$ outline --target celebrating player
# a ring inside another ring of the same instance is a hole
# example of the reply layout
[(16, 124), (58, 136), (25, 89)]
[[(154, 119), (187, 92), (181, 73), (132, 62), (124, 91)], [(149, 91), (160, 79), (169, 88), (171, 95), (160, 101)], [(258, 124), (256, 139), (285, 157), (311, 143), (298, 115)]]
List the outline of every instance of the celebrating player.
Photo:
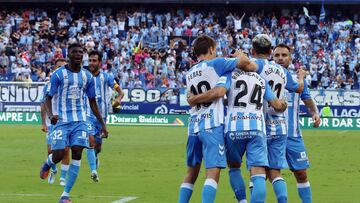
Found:
[[(264, 202), (266, 197), (265, 176), (265, 169), (268, 165), (266, 140), (265, 133), (265, 120), (263, 112), (263, 106), (264, 98), (277, 111), (284, 111), (287, 106), (285, 102), (278, 99), (274, 94), (265, 80), (261, 76), (254, 72), (246, 72), (239, 70), (234, 70), (227, 78), (227, 82), (231, 81), (231, 85), (227, 93), (228, 103), (227, 113), (225, 121), (225, 134), (226, 152), (229, 170), (230, 183), (237, 199), (239, 203), (247, 203), (244, 181), (241, 175), (240, 168), (243, 156), (246, 151), (247, 167), (250, 171), (252, 180), (254, 187), (251, 197), (251, 202)], [(200, 95), (191, 96), (189, 99), (190, 105), (194, 105), (200, 102), (208, 102), (215, 98), (211, 95), (216, 95), (216, 92), (226, 91), (225, 87), (221, 90), (215, 88)]]
[[(190, 113), (190, 118), (188, 130), (187, 155), (187, 162), (188, 170), (180, 189), (179, 198), (178, 203), (189, 202), (192, 193), (193, 187), (199, 173), (202, 160), (203, 157), (206, 170), (206, 179), (202, 193), (202, 203), (214, 202), (221, 169), (226, 167), (225, 149), (223, 133), (224, 109), (222, 98), (225, 92), (212, 102), (202, 103), (191, 108)], [(209, 36), (203, 35), (196, 38), (193, 44), (194, 53), (200, 61), (190, 69), (186, 77), (187, 87), (188, 92), (195, 95), (200, 94), (216, 87), (226, 87), (226, 78), (224, 74), (233, 70), (237, 67), (246, 69), (256, 65), (249, 60), (244, 54), (239, 54), (239, 58), (233, 58), (229, 59), (223, 58), (216, 58), (216, 41)]]
[[(286, 126), (286, 118), (284, 113), (275, 112), (265, 103), (264, 107), (266, 127), (267, 143), (269, 166), (267, 170), (267, 176), (272, 184), (278, 201), (280, 203), (287, 202), (287, 190), (285, 181), (281, 176), (281, 169), (286, 168), (286, 158), (285, 154), (286, 150), (287, 131)], [(252, 54), (258, 65), (256, 72), (262, 76), (268, 83), (278, 98), (283, 98), (285, 89), (292, 92), (301, 92), (304, 86), (303, 82), (304, 72), (300, 71), (298, 75), (299, 79), (297, 83), (286, 69), (273, 62), (268, 61), (271, 54), (271, 40), (267, 35), (259, 34), (252, 39)]]
[[(52, 153), (51, 148), (52, 137), (53, 127), (50, 123), (50, 121), (47, 115), (44, 102), (45, 100), (47, 91), (49, 91), (49, 83), (46, 83), (43, 89), (43, 97), (41, 105), (42, 131), (47, 133), (46, 139), (48, 155)], [(61, 168), (60, 185), (65, 187), (65, 183), (67, 171), (69, 167), (69, 150), (67, 146), (65, 149), (65, 153), (64, 157), (61, 162)], [(57, 172), (56, 165), (52, 165), (52, 170), (48, 178), (48, 182), (49, 184), (53, 184), (55, 180), (55, 176)], [(53, 113), (56, 115), (58, 111), (57, 109), (58, 107), (58, 96), (56, 93), (53, 97), (52, 103)], [(54, 71), (60, 67), (65, 65), (66, 64), (66, 60), (62, 58), (60, 58), (55, 61)]]
[[(85, 93), (89, 100), (90, 106), (94, 114), (101, 124), (102, 132), (106, 137), (108, 133), (104, 122), (96, 103), (95, 94), (94, 80), (89, 72), (81, 68), (83, 50), (79, 43), (75, 43), (68, 46), (69, 60), (69, 64), (60, 68), (53, 73), (50, 80), (50, 89), (46, 96), (45, 103), (46, 108), (51, 124), (55, 125), (53, 134), (52, 151), (48, 158), (43, 165), (40, 172), (40, 178), (44, 179), (48, 176), (51, 166), (61, 161), (64, 156), (66, 144), (71, 147), (72, 155), (72, 162), (69, 168), (68, 178), (63, 192), (60, 199), (60, 203), (70, 203), (69, 194), (77, 178), (81, 162), (82, 149), (88, 147), (89, 143), (87, 130), (85, 100)], [(59, 115), (54, 115), (52, 111), (52, 99), (56, 92), (59, 96), (58, 111)]]
[[(97, 51), (93, 51), (89, 53), (89, 69), (94, 79), (94, 83), (96, 95), (96, 101), (104, 121), (106, 122), (106, 118), (108, 114), (108, 99), (106, 98), (109, 87), (115, 89), (118, 93), (118, 97), (114, 100), (119, 105), (124, 95), (119, 85), (115, 81), (112, 75), (106, 73), (100, 69), (101, 65), (102, 54)], [(96, 118), (92, 111), (87, 107), (87, 116), (89, 132), (89, 136), (90, 148), (87, 149), (87, 157), (91, 172), (91, 177), (94, 182), (99, 182), (99, 177), (97, 171), (99, 161), (98, 160), (98, 154), (100, 153), (102, 144), (101, 128), (101, 124)]]
[[(300, 127), (299, 121), (299, 117), (300, 99), (303, 101), (312, 117), (314, 121), (314, 127), (317, 128), (320, 123), (320, 119), (317, 107), (311, 97), (308, 89), (306, 81), (304, 79), (304, 90), (300, 93), (287, 93), (287, 100), (289, 104), (287, 112), (287, 124), (288, 128), (287, 130), (288, 134), (287, 138), (286, 155), (287, 162), (296, 179), (297, 183), (298, 193), (303, 203), (312, 203), (312, 197), (310, 184), (307, 178), (307, 168), (309, 168), (309, 162), (305, 146)], [(273, 55), (275, 62), (281, 65), (287, 69), (291, 64), (292, 58), (291, 60), (290, 48), (284, 44), (280, 44), (275, 47)]]

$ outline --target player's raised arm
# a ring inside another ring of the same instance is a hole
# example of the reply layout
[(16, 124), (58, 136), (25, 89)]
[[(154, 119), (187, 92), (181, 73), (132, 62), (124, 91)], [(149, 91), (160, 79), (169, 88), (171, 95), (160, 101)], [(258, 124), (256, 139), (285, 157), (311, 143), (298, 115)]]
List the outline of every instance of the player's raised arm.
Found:
[(225, 75), (221, 77), (220, 77), (215, 87), (208, 91), (207, 92), (196, 95), (195, 96), (192, 92), (190, 93), (188, 98), (188, 102), (190, 106), (194, 106), (197, 104), (211, 102), (216, 99), (223, 97), (226, 93), (227, 91), (230, 87), (231, 77), (231, 73), (229, 73)]
[(237, 68), (247, 72), (256, 72), (258, 70), (258, 66), (255, 62), (250, 60), (242, 51), (238, 50), (236, 50), (234, 54), (232, 56), (237, 58), (238, 60), (237, 64)]

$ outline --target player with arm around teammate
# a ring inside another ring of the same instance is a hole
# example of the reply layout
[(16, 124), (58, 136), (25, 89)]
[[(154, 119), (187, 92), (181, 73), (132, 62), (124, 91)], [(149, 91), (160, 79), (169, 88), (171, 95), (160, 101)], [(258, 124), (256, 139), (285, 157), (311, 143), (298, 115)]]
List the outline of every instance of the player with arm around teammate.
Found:
[[(70, 203), (69, 194), (78, 176), (83, 148), (87, 148), (89, 144), (87, 128), (85, 103), (84, 99), (89, 98), (90, 107), (102, 126), (102, 131), (106, 137), (108, 133), (104, 122), (97, 106), (95, 96), (94, 80), (89, 72), (81, 67), (83, 53), (83, 49), (77, 42), (68, 46), (69, 60), (69, 64), (60, 68), (53, 73), (50, 80), (50, 88), (45, 100), (46, 110), (49, 116), (51, 124), (55, 125), (54, 129), (52, 147), (52, 152), (41, 168), (40, 174), (40, 178), (44, 179), (48, 176), (49, 170), (53, 164), (60, 162), (64, 156), (66, 146), (70, 146), (72, 153), (72, 162), (69, 168), (68, 176), (64, 190), (59, 201), (61, 203)], [(58, 100), (59, 102), (58, 107), (59, 115), (54, 115), (52, 111), (52, 100), (56, 92), (59, 96)]]
[[(118, 96), (114, 99), (117, 104), (120, 104), (122, 99), (124, 95), (120, 87), (115, 81), (112, 75), (110, 75), (101, 70), (101, 66), (102, 54), (97, 51), (91, 51), (89, 54), (89, 70), (92, 75), (94, 79), (95, 83), (94, 82), (96, 97), (96, 101), (104, 121), (105, 123), (108, 113), (108, 99), (106, 98), (109, 87), (114, 89), (118, 92)], [(91, 174), (91, 178), (94, 182), (98, 182), (99, 178), (97, 170), (99, 161), (98, 160), (98, 154), (100, 153), (102, 145), (101, 124), (97, 119), (94, 114), (91, 110), (88, 101), (87, 103), (87, 117), (89, 133), (89, 142), (90, 146), (87, 150), (87, 157), (90, 168)]]
[[(189, 202), (193, 189), (194, 185), (199, 173), (202, 160), (203, 158), (206, 171), (206, 179), (202, 193), (202, 203), (210, 203), (214, 202), (221, 169), (226, 167), (226, 163), (224, 141), (223, 133), (224, 109), (222, 98), (219, 97), (213, 101), (205, 103), (199, 104), (191, 108), (188, 131), (188, 140), (186, 149), (187, 153), (187, 162), (188, 170), (180, 189), (178, 203), (185, 203)], [(193, 44), (193, 49), (194, 53), (197, 57), (199, 62), (190, 69), (186, 76), (187, 90), (195, 95), (208, 91), (213, 88), (222, 86), (225, 87), (225, 73), (232, 71), (237, 68), (249, 69), (257, 65), (252, 62), (243, 54), (239, 54), (237, 58), (216, 58), (216, 41), (209, 36), (203, 35), (196, 38)]]
[[(303, 203), (312, 203), (312, 198), (310, 184), (307, 177), (307, 168), (309, 168), (309, 162), (305, 146), (300, 127), (299, 120), (300, 98), (306, 106), (308, 111), (312, 117), (314, 121), (314, 128), (318, 127), (320, 123), (320, 119), (317, 107), (311, 97), (306, 81), (304, 79), (304, 90), (300, 93), (293, 93), (287, 92), (287, 100), (289, 105), (286, 112), (287, 116), (287, 127), (288, 125), (287, 134), (286, 159), (290, 169), (293, 173), (296, 179), (297, 183), (298, 194), (301, 199)], [(279, 44), (274, 48), (273, 57), (275, 62), (287, 68), (291, 65), (291, 50), (287, 45), (283, 44)], [(293, 78), (297, 76), (293, 74)]]
[[(227, 114), (225, 120), (225, 133), (226, 153), (229, 170), (230, 183), (238, 202), (243, 203), (247, 202), (244, 182), (240, 170), (243, 155), (246, 153), (247, 161), (246, 159), (247, 167), (251, 174), (251, 179), (254, 183), (254, 188), (251, 197), (251, 202), (264, 202), (266, 196), (265, 173), (265, 169), (268, 165), (266, 140), (265, 131), (265, 120), (263, 112), (263, 103), (265, 99), (276, 111), (285, 111), (287, 104), (282, 100), (277, 99), (267, 83), (261, 76), (254, 72), (246, 72), (239, 70), (235, 70), (226, 77), (230, 85), (227, 92), (228, 103)], [(188, 100), (191, 106), (192, 105), (213, 100), (216, 96), (223, 92), (226, 92), (226, 89), (213, 89), (200, 95), (191, 95)]]

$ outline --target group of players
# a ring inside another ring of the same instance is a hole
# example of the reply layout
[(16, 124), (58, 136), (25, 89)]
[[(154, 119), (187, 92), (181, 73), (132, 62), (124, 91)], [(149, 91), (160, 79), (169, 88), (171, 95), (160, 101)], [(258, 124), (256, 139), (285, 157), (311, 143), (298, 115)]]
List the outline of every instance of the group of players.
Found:
[[(99, 165), (98, 156), (101, 150), (102, 138), (107, 138), (108, 132), (105, 124), (108, 113), (109, 93), (111, 87), (119, 93), (115, 100), (115, 105), (119, 105), (123, 96), (123, 93), (120, 87), (115, 81), (112, 75), (108, 74), (101, 70), (101, 66), (102, 54), (96, 50), (89, 53), (89, 70), (82, 68), (83, 49), (80, 44), (75, 43), (68, 46), (68, 54), (69, 62), (63, 59), (56, 60), (55, 69), (51, 76), (50, 81), (44, 86), (44, 98), (41, 106), (42, 126), (42, 131), (47, 132), (48, 156), (40, 171), (40, 179), (48, 178), (48, 182), (52, 184), (55, 180), (55, 174), (57, 173), (56, 164), (61, 161), (61, 166), (60, 185), (64, 186), (64, 191), (61, 196), (59, 202), (62, 203), (70, 203), (69, 194), (77, 178), (81, 162), (82, 151), (85, 147), (87, 151), (87, 157), (90, 168), (92, 181), (98, 182), (99, 178), (97, 170)], [(72, 160), (69, 166), (69, 153), (70, 149)]]
[[(186, 203), (190, 200), (195, 182), (198, 176), (203, 158), (206, 171), (206, 178), (202, 192), (202, 203), (214, 203), (221, 168), (229, 167), (230, 183), (238, 203), (247, 203), (245, 185), (240, 170), (243, 156), (246, 152), (246, 164), (251, 176), (250, 185), (250, 203), (264, 203), (266, 198), (266, 178), (271, 182), (279, 203), (287, 202), (287, 187), (285, 181), (281, 176), (281, 169), (289, 167), (297, 181), (298, 193), (303, 203), (312, 203), (310, 184), (307, 178), (306, 169), (310, 166), (299, 124), (299, 104), (301, 99), (314, 119), (314, 127), (318, 127), (320, 123), (317, 107), (311, 98), (304, 78), (305, 72), (300, 69), (295, 73), (290, 73), (287, 69), (291, 64), (291, 51), (289, 47), (283, 44), (279, 44), (272, 50), (270, 37), (261, 33), (252, 40), (252, 59), (250, 59), (240, 51), (235, 50), (231, 58), (216, 58), (216, 41), (207, 35), (198, 36), (193, 43), (193, 50), (198, 59), (198, 63), (191, 68), (186, 77), (188, 96), (188, 101), (191, 107), (188, 131), (187, 152), (187, 173), (180, 188), (178, 203)], [(274, 61), (269, 61), (271, 54)], [(223, 103), (227, 103), (227, 109)]]

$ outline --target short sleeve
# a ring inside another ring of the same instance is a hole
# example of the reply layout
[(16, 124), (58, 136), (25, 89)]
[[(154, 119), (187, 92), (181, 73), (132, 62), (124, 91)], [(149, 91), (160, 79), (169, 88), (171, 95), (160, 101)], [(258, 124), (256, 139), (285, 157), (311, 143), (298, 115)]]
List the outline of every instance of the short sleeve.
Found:
[(231, 85), (231, 74), (232, 76), (231, 72), (229, 72), (219, 78), (216, 84), (216, 87), (223, 87), (227, 89), (225, 90), (229, 90)]
[(56, 94), (60, 84), (60, 79), (58, 74), (56, 72), (54, 75), (53, 73), (50, 79), (49, 87), (48, 88), (47, 87), (48, 91), (46, 91), (46, 95), (48, 95), (52, 97), (52, 96)]
[(301, 100), (308, 100), (313, 98), (311, 97), (307, 82), (306, 81), (305, 79), (304, 82), (304, 87), (302, 91), (300, 96), (301, 98)]
[(87, 83), (86, 89), (85, 91), (89, 99), (90, 98), (95, 98), (96, 94), (95, 96), (95, 86), (94, 79), (91, 75), (88, 81), (88, 85)]
[(285, 86), (285, 90), (286, 89), (291, 92), (296, 92), (296, 91), (299, 87), (299, 85), (293, 78), (291, 74), (288, 70), (284, 69), (284, 70), (286, 74), (287, 81)]
[(238, 59), (236, 58), (217, 58), (210, 61), (213, 62), (213, 66), (216, 72), (219, 76), (223, 76), (224, 74), (228, 72), (232, 72), (237, 67)]
[(113, 88), (115, 84), (115, 82), (114, 78), (112, 74), (108, 74), (108, 78), (107, 83), (110, 88)]
[(265, 64), (265, 60), (263, 59), (256, 59), (255, 62), (256, 63), (258, 67), (256, 73), (261, 74), (261, 73), (263, 70)]

